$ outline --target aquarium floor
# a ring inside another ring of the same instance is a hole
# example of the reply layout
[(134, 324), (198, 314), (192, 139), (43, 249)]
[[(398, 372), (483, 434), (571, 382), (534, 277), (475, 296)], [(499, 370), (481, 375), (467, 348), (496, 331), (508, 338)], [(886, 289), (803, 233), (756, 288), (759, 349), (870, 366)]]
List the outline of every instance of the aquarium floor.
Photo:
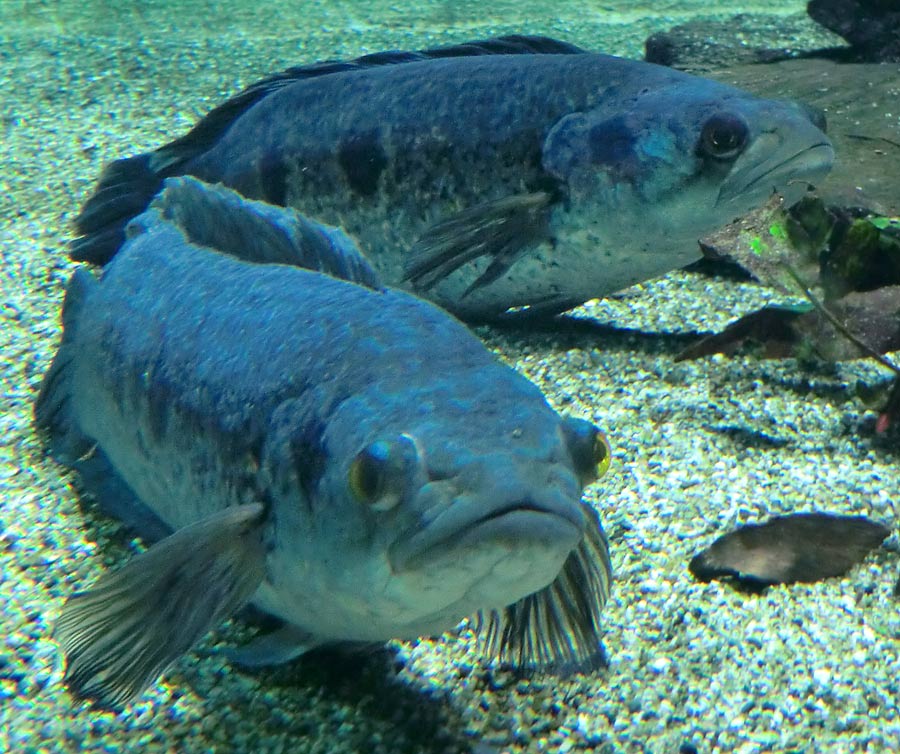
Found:
[[(639, 56), (644, 36), (703, 11), (700, 2), (657, 3), (653, 19), (633, 10), (603, 15), (599, 5), (557, 2), (545, 21), (538, 3), (497, 2), (482, 16), (482, 4), (429, 2), (414, 13), (383, 3), (279, 3), (200, 2), (138, 3), (123, 17), (112, 2), (48, 3), (7, 0), (0, 10), (2, 125), (0, 192), (0, 349), (3, 411), (0, 421), (0, 751), (36, 752), (405, 752), (512, 751), (689, 752), (883, 752), (900, 742), (900, 613), (891, 595), (899, 564), (895, 538), (845, 578), (743, 595), (720, 583), (697, 584), (686, 570), (691, 555), (737, 524), (779, 513), (814, 510), (866, 514), (893, 527), (900, 490), (896, 456), (872, 438), (873, 415), (855, 389), (887, 380), (882, 370), (860, 361), (810, 373), (791, 361), (713, 358), (684, 364), (673, 361), (690, 332), (714, 330), (773, 296), (760, 287), (679, 273), (583, 309), (580, 314), (610, 327), (574, 326), (517, 331), (477, 330), (495, 351), (538, 384), (558, 409), (592, 419), (606, 430), (615, 453), (611, 472), (587, 491), (609, 534), (616, 578), (605, 616), (606, 672), (569, 678), (523, 677), (484, 663), (464, 626), (454, 637), (391, 645), (388, 653), (352, 657), (320, 656), (260, 675), (237, 672), (223, 659), (222, 648), (247, 636), (249, 628), (231, 623), (216, 631), (120, 716), (74, 701), (62, 687), (62, 658), (50, 632), (66, 596), (139, 547), (77, 494), (72, 477), (47, 458), (30, 422), (33, 395), (59, 341), (59, 301), (72, 266), (64, 256), (71, 220), (107, 160), (159, 146), (239, 87), (289, 64), (392, 47), (417, 47), (499, 32), (547, 32), (606, 51)], [(734, 11), (774, 12), (779, 2), (735, 4)]]

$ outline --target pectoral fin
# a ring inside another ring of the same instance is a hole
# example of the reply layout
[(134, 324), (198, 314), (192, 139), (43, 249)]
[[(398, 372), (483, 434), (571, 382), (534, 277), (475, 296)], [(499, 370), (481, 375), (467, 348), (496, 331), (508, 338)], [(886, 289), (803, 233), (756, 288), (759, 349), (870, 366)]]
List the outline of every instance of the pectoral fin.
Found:
[(65, 681), (75, 696), (94, 699), (109, 707), (127, 703), (153, 682), (168, 665), (190, 649), (205, 633), (240, 607), (256, 590), (264, 576), (264, 548), (262, 540), (263, 506), (257, 503), (228, 508), (170, 535), (117, 571), (103, 575), (91, 589), (74, 594), (66, 603), (55, 630), (55, 637), (65, 651), (67, 663)]
[(538, 667), (562, 676), (577, 672), (590, 672), (606, 666), (606, 657), (601, 641), (601, 611), (608, 598), (612, 577), (612, 570), (607, 540), (597, 515), (593, 510), (584, 509), (589, 524), (582, 542), (569, 556), (557, 578), (548, 586), (499, 611), (482, 612), (476, 616), (474, 628), (482, 640), (485, 654), (513, 664), (521, 668)]
[(463, 211), (432, 227), (415, 244), (405, 271), (405, 279), (419, 289), (428, 290), (468, 262), (484, 256), (490, 257), (491, 261), (487, 268), (465, 291), (464, 296), (497, 280), (507, 271), (527, 247), (546, 237), (548, 224), (548, 209), (552, 203), (551, 195), (545, 191), (507, 197), (485, 203)]

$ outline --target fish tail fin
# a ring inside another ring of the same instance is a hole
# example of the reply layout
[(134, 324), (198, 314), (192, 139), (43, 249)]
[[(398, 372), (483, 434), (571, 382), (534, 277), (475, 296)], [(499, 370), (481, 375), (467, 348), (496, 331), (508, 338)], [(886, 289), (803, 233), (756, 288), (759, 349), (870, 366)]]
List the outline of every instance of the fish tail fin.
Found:
[(145, 210), (162, 185), (165, 176), (155, 168), (155, 154), (149, 153), (117, 160), (105, 166), (97, 187), (73, 222), (80, 236), (69, 245), (70, 259), (104, 266), (112, 259), (125, 240), (125, 227), (131, 219)]
[(89, 451), (93, 445), (92, 441), (81, 432), (71, 409), (72, 385), (72, 363), (76, 354), (75, 334), (78, 320), (90, 290), (98, 283), (87, 269), (82, 268), (75, 271), (69, 283), (62, 308), (63, 337), (59, 349), (43, 379), (34, 409), (35, 424), (50, 435), (50, 446), (52, 455), (63, 463), (71, 463)]

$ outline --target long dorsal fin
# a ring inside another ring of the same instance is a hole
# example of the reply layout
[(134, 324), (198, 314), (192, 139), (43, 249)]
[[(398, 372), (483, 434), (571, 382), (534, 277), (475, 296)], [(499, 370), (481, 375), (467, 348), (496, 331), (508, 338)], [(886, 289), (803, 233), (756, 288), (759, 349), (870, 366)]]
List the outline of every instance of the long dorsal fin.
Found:
[(581, 54), (587, 51), (569, 43), (544, 36), (511, 35), (416, 51), (404, 51), (394, 50), (368, 54), (348, 61), (330, 60), (289, 68), (260, 80), (212, 110), (186, 134), (154, 152), (152, 163), (155, 170), (161, 172), (208, 149), (237, 118), (262, 99), (274, 92), (301, 80), (351, 71), (437, 59), (491, 55), (556, 54)]
[(212, 110), (187, 133), (152, 152), (114, 161), (105, 167), (95, 190), (73, 222), (80, 236), (70, 246), (71, 259), (104, 265), (116, 254), (124, 239), (124, 229), (129, 220), (142, 212), (161, 187), (164, 179), (182, 173), (186, 163), (208, 150), (237, 119), (269, 94), (305, 79), (392, 65), (437, 59), (487, 55), (562, 54), (578, 54), (586, 51), (569, 43), (542, 36), (513, 35), (418, 51), (390, 51), (371, 54), (347, 61), (327, 61), (290, 68), (256, 82)]
[(176, 227), (189, 242), (253, 263), (266, 264), (284, 264), (324, 273), (336, 278), (379, 290), (383, 287), (375, 270), (355, 244), (342, 230), (309, 219), (294, 210), (247, 199), (220, 184), (209, 185), (189, 175), (166, 179), (163, 191), (154, 198), (148, 211), (134, 220), (127, 229), (127, 235), (133, 236), (152, 229), (162, 222)]

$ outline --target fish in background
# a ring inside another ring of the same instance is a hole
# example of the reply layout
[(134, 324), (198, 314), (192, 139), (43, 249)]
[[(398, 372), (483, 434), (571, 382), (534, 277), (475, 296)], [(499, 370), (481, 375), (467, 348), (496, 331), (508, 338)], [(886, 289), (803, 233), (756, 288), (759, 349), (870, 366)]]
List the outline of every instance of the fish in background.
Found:
[(465, 326), (436, 306), (405, 292), (386, 288), (346, 235), (281, 208), (244, 199), (234, 192), (186, 177), (168, 179), (163, 193), (127, 229), (126, 243), (98, 278), (84, 267), (74, 273), (64, 301), (62, 343), (41, 387), (34, 413), (56, 459), (77, 469), (102, 506), (157, 544), (67, 601), (54, 633), (67, 657), (66, 681), (75, 694), (115, 706), (132, 699), (209, 630), (248, 601), (283, 624), (236, 653), (243, 665), (281, 663), (322, 644), (362, 644), (442, 633), (473, 614), (487, 654), (525, 666), (594, 667), (603, 661), (600, 615), (612, 579), (608, 547), (597, 513), (582, 500), (582, 490), (609, 465), (609, 446), (592, 422), (557, 415), (534, 384), (497, 360)]
[(683, 266), (698, 257), (697, 239), (763, 203), (776, 190), (792, 202), (828, 173), (834, 157), (822, 114), (792, 101), (763, 99), (727, 85), (652, 64), (588, 52), (573, 45), (545, 37), (512, 36), (417, 52), (386, 52), (292, 68), (257, 82), (213, 110), (185, 135), (152, 152), (111, 162), (75, 222), (80, 236), (70, 248), (73, 259), (105, 265), (122, 244), (126, 223), (146, 207), (165, 177), (186, 174), (231, 187), (244, 196), (291, 208), (350, 233), (388, 285), (410, 287), (466, 320), (491, 320), (512, 308), (529, 307), (534, 314), (555, 313)]

